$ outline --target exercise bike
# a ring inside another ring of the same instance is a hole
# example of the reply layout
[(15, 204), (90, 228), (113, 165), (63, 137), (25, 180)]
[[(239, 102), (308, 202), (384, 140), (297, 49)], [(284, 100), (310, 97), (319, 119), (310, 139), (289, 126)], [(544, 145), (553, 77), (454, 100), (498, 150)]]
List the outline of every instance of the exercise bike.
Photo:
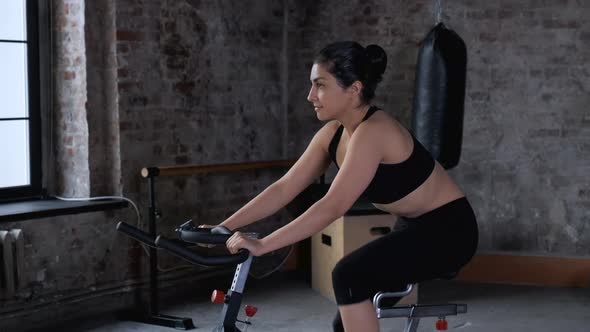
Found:
[[(244, 288), (253, 257), (244, 249), (233, 255), (203, 256), (187, 248), (187, 245), (198, 243), (203, 244), (225, 244), (227, 240), (232, 234), (230, 230), (221, 226), (210, 228), (197, 228), (189, 220), (176, 230), (181, 241), (167, 239), (162, 236), (154, 237), (139, 229), (122, 222), (117, 223), (117, 230), (149, 246), (166, 249), (173, 254), (185, 259), (194, 264), (209, 266), (220, 266), (237, 265), (231, 287), (227, 293), (217, 290), (213, 291), (211, 299), (213, 303), (223, 304), (220, 321), (211, 332), (242, 332), (236, 325), (237, 321), (244, 324), (244, 332), (251, 324), (250, 319), (257, 313), (257, 307), (246, 305), (244, 309), (247, 317), (244, 321), (238, 319)], [(379, 292), (374, 296), (373, 301), (378, 319), (402, 317), (408, 318), (403, 332), (416, 332), (421, 318), (430, 317), (438, 317), (436, 324), (436, 330), (448, 330), (447, 316), (456, 315), (467, 312), (467, 304), (445, 304), (427, 305), (415, 304), (400, 306), (383, 306), (383, 300), (390, 298), (401, 298), (408, 295), (412, 292), (414, 285), (409, 283), (404, 291), (396, 292)], [(453, 279), (457, 273), (450, 273), (441, 277), (441, 279)], [(257, 233), (248, 233), (252, 238), (257, 238)]]
[[(388, 298), (401, 298), (410, 294), (414, 288), (414, 284), (408, 284), (405, 290), (398, 292), (378, 292), (373, 298), (373, 304), (376, 310), (377, 319), (403, 317), (408, 318), (403, 332), (416, 332), (421, 318), (430, 317), (438, 317), (435, 327), (437, 331), (448, 330), (448, 323), (445, 317), (460, 314), (467, 312), (467, 304), (415, 304), (395, 306), (386, 306), (381, 302)], [(451, 280), (458, 274), (454, 272), (443, 275), (439, 279)]]
[[(237, 321), (243, 324), (244, 332), (251, 324), (250, 319), (257, 313), (257, 307), (246, 305), (244, 309), (247, 317), (244, 321), (238, 319), (244, 288), (253, 257), (247, 250), (243, 249), (235, 254), (212, 256), (203, 256), (187, 248), (187, 246), (197, 243), (202, 244), (225, 244), (232, 234), (230, 230), (222, 226), (211, 228), (197, 228), (189, 220), (176, 230), (181, 241), (168, 239), (160, 235), (155, 237), (137, 228), (123, 222), (117, 224), (117, 230), (149, 246), (164, 249), (196, 265), (213, 266), (224, 266), (237, 265), (231, 287), (227, 293), (217, 290), (213, 291), (211, 299), (213, 303), (223, 304), (220, 321), (211, 332), (243, 332), (236, 325)], [(257, 238), (257, 233), (248, 233), (252, 238)]]

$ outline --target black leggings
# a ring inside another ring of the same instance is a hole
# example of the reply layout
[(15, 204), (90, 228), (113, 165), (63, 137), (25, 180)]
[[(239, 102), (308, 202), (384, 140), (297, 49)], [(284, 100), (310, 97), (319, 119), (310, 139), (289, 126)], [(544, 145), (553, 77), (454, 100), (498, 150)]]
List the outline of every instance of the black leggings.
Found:
[[(400, 218), (396, 223), (391, 233), (377, 239), (354, 251), (340, 260), (332, 272), (332, 282), (338, 305), (358, 303), (371, 298), (379, 291), (399, 291), (405, 289), (408, 283), (414, 283), (435, 279), (452, 272), (458, 272), (473, 256), (477, 248), (478, 238), (477, 222), (471, 206), (465, 197), (453, 201), (415, 218)], [(331, 324), (335, 332), (344, 332), (339, 311)], [(387, 299), (387, 305), (393, 305), (401, 299)]]
[(346, 256), (339, 261), (332, 272), (332, 278), (337, 304), (342, 305), (358, 303), (371, 298), (379, 291), (399, 291), (405, 289), (408, 283), (415, 283), (435, 279), (452, 272), (457, 272), (474, 256), (478, 243), (478, 228), (474, 213), (467, 199), (463, 197), (455, 200), (415, 218), (400, 218), (396, 223), (392, 232), (367, 244)]

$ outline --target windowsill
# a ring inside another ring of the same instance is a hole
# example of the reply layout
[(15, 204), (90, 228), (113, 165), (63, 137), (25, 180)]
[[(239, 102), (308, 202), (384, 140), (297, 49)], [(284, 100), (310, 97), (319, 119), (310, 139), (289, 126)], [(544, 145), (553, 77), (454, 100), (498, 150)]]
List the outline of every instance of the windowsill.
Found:
[(65, 201), (54, 199), (46, 199), (44, 200), (35, 200), (7, 203), (0, 203), (0, 222), (9, 222), (65, 215), (101, 211), (128, 207), (128, 203), (124, 200), (116, 199), (109, 199), (89, 201)]

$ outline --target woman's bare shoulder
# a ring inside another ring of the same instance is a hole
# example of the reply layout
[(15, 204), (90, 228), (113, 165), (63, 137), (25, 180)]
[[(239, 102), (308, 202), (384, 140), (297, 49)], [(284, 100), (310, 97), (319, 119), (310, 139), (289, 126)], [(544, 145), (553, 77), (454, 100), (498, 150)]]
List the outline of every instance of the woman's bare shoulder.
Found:
[(340, 124), (338, 121), (334, 120), (328, 122), (321, 127), (314, 135), (310, 144), (311, 146), (320, 147), (327, 152), (331, 141), (334, 135)]
[(372, 143), (383, 147), (384, 151), (389, 151), (393, 150), (400, 151), (411, 150), (413, 144), (411, 134), (407, 128), (393, 116), (385, 111), (382, 110), (375, 113), (360, 126), (357, 130), (359, 133), (367, 137), (366, 139), (371, 141)]
[(374, 114), (362, 123), (365, 131), (377, 131), (383, 134), (403, 135), (403, 132), (405, 128), (404, 125), (399, 122), (398, 119), (393, 116), (385, 110), (381, 109)]
[(328, 122), (320, 128), (316, 134), (316, 136), (318, 136), (322, 138), (323, 139), (331, 140), (336, 131), (340, 125), (340, 122), (336, 120), (333, 120)]

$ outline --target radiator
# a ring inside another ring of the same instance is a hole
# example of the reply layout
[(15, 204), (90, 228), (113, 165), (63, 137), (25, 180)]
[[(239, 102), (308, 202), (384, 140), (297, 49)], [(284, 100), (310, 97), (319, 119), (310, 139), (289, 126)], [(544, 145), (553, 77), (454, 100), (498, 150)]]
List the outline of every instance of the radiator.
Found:
[(23, 286), (24, 242), (23, 235), (21, 229), (13, 229), (11, 230), (0, 230), (0, 292), (3, 298), (9, 298), (14, 296), (19, 288)]

